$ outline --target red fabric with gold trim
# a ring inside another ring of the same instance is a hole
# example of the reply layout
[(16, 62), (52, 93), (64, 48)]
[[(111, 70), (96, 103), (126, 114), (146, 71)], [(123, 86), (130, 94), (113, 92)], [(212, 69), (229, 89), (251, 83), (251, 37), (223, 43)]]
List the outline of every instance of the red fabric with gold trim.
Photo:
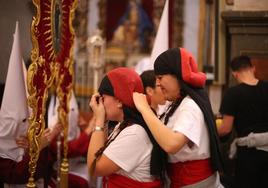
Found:
[(206, 82), (206, 75), (202, 72), (198, 72), (197, 64), (196, 64), (194, 59), (192, 55), (187, 51), (183, 48), (180, 48), (181, 58), (181, 65), (182, 79), (187, 83), (195, 87), (204, 87)]

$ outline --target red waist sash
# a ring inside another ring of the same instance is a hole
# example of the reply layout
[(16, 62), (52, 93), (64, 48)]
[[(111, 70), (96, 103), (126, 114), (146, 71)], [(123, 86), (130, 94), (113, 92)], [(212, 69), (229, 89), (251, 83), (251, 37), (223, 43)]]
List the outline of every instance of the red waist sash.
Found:
[(116, 174), (113, 174), (107, 177), (104, 177), (103, 182), (103, 188), (161, 188), (161, 182), (158, 180), (157, 180), (150, 182), (140, 182), (124, 176)]
[(181, 162), (174, 163), (170, 163), (169, 165), (168, 174), (171, 181), (171, 185), (170, 188), (180, 188), (180, 187), (193, 184), (203, 180), (207, 178), (213, 174), (213, 171), (211, 167), (210, 160), (211, 159), (206, 159), (202, 160), (197, 160)]

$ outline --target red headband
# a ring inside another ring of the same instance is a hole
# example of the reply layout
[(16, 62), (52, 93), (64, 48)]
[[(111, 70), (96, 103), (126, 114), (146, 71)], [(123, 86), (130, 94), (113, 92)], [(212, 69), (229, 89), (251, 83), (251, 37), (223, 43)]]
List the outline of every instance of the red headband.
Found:
[(121, 68), (117, 68), (110, 71), (107, 75), (112, 85), (114, 92), (114, 96), (118, 99), (125, 105), (132, 108), (135, 108), (135, 106), (132, 95), (133, 95), (133, 92), (138, 92), (143, 93), (144, 91), (143, 85), (140, 77), (135, 71), (128, 68), (122, 67)]

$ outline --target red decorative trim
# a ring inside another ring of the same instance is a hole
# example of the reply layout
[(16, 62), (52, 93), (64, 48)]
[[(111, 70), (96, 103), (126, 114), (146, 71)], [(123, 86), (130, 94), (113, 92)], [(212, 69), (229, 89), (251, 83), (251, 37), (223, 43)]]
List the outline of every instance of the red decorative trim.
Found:
[(204, 87), (205, 85), (206, 79), (206, 75), (202, 72), (198, 72), (197, 64), (196, 64), (194, 59), (192, 55), (187, 51), (183, 48), (180, 48), (181, 58), (181, 63), (182, 77), (185, 82), (195, 87)]

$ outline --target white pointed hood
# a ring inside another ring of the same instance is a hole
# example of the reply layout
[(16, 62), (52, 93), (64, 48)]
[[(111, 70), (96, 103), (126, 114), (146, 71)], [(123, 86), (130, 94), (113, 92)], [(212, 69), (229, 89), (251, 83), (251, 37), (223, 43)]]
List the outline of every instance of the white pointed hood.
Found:
[(16, 22), (16, 27), (12, 49), (10, 57), (7, 76), (6, 80), (2, 104), (0, 114), (0, 143), (1, 141), (0, 150), (0, 156), (5, 158), (9, 158), (17, 161), (21, 160), (24, 153), (23, 149), (16, 147), (15, 139), (21, 135), (26, 135), (28, 127), (28, 119), (29, 115), (27, 101), (25, 83), (23, 69), (23, 64), (21, 49), (20, 45), (19, 30), (18, 22)]
[(163, 52), (167, 50), (168, 50), (169, 36), (169, 29), (168, 31), (169, 23), (168, 15), (169, 0), (166, 0), (163, 12), (161, 18), (157, 33), (152, 51), (151, 56), (151, 69), (155, 68), (153, 66), (153, 65), (156, 58)]
[(147, 70), (153, 70), (154, 68), (154, 62), (155, 60), (160, 54), (168, 49), (169, 38), (168, 25), (169, 27), (168, 12), (169, 0), (166, 0), (165, 4), (161, 17), (154, 43), (150, 58), (145, 58), (140, 61), (140, 63), (139, 61), (135, 67), (135, 71), (139, 74)]
[(68, 136), (68, 140), (72, 140), (78, 137), (80, 133), (80, 130), (78, 125), (79, 119), (79, 112), (78, 105), (73, 90), (72, 93), (70, 101), (70, 109), (68, 117), (69, 117), (69, 127)]
[(23, 59), (22, 60), (22, 64), (24, 79), (26, 94), (27, 99), (29, 95), (27, 87), (27, 71), (25, 63)]

